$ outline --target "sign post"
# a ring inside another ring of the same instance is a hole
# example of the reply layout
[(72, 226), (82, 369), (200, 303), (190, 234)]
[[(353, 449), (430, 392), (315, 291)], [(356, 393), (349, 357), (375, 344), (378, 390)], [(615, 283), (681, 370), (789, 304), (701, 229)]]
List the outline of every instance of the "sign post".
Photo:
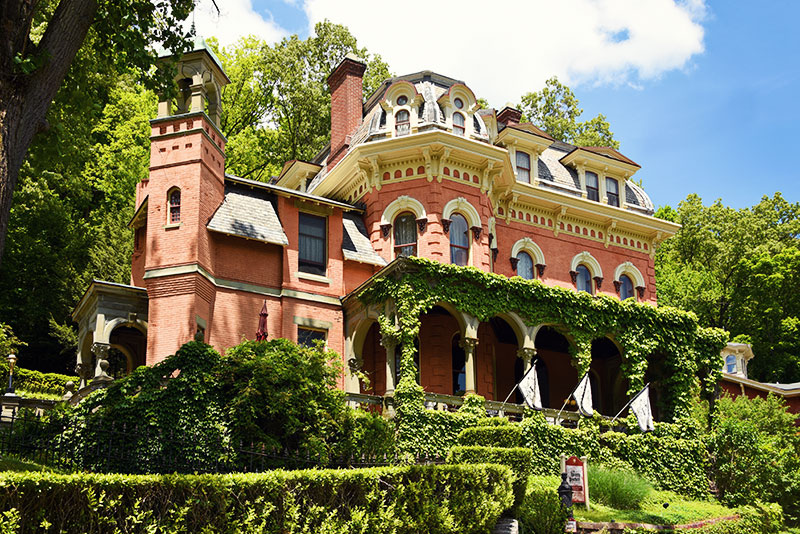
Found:
[(580, 458), (572, 456), (566, 459), (562, 454), (562, 472), (566, 473), (567, 477), (566, 479), (572, 489), (572, 499), (574, 503), (584, 503), (588, 511), (590, 509), (587, 470), (588, 457), (584, 456)]

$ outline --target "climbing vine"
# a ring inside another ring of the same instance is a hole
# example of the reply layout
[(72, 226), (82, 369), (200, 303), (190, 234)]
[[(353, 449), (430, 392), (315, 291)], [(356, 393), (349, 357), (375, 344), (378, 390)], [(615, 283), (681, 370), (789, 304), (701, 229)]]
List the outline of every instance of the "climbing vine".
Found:
[[(555, 325), (572, 340), (571, 353), (580, 376), (589, 370), (592, 340), (603, 337), (614, 339), (623, 349), (622, 371), (629, 383), (629, 395), (643, 387), (649, 361), (655, 356), (662, 358), (666, 417), (673, 419), (687, 414), (692, 392), (697, 390), (698, 376), (703, 395), (713, 394), (717, 371), (722, 367), (721, 351), (728, 339), (727, 331), (701, 327), (693, 313), (667, 307), (658, 307), (629, 300), (621, 301), (605, 295), (595, 296), (516, 277), (511, 278), (470, 267), (460, 267), (415, 257), (400, 259), (396, 269), (375, 280), (358, 294), (359, 300), (366, 305), (394, 302), (394, 316), (383, 315), (379, 321), (381, 333), (395, 341), (399, 349), (401, 377), (396, 391), (399, 416), (404, 410), (421, 409), (422, 390), (416, 383), (415, 353), (422, 315), (439, 303), (446, 303), (484, 322), (504, 312), (515, 312), (530, 326), (544, 324)], [(418, 407), (402, 406), (403, 402), (413, 399)]]

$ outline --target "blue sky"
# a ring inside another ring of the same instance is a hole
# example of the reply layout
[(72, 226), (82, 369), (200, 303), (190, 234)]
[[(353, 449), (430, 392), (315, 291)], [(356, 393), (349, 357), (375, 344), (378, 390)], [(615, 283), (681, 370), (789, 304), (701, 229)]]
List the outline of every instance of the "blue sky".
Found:
[[(795, 103), (800, 94), (800, 34), (795, 25), (800, 18), (800, 3), (796, 0), (770, 0), (765, 2), (684, 0), (496, 0), (490, 12), (482, 0), (391, 2), (387, 0), (226, 0), (223, 15), (198, 31), (230, 43), (242, 33), (255, 33), (269, 42), (294, 33), (306, 38), (316, 21), (328, 18), (347, 27), (371, 53), (381, 54), (395, 74), (430, 69), (463, 80), (495, 107), (518, 102), (522, 92), (540, 89), (547, 76), (556, 75), (572, 87), (583, 106), (585, 119), (604, 112), (624, 153), (643, 167), (637, 174), (656, 205), (675, 205), (691, 193), (698, 193), (707, 204), (720, 197), (725, 204), (740, 208), (756, 204), (762, 196), (780, 191), (788, 201), (800, 202), (799, 162), (794, 160), (799, 142), (800, 111)], [(466, 26), (466, 31), (452, 34), (442, 30), (449, 19), (452, 26)], [(518, 30), (508, 29), (514, 21), (521, 22)], [(392, 32), (391, 24), (408, 31)]]

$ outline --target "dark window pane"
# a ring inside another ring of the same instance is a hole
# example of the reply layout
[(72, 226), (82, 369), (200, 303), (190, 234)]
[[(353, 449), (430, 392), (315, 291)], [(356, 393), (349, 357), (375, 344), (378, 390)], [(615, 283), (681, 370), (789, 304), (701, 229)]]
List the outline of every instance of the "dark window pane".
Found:
[(534, 268), (533, 261), (531, 257), (528, 253), (524, 252), (520, 252), (517, 256), (518, 261), (517, 266), (517, 275), (521, 277), (529, 280), (534, 279)]
[(599, 201), (599, 195), (598, 176), (592, 172), (586, 171), (585, 175), (586, 177), (586, 183), (587, 199), (594, 201)]
[(626, 275), (622, 275), (619, 280), (620, 282), (620, 298), (623, 300), (634, 297), (634, 289), (633, 284), (630, 278)]
[(417, 239), (416, 224), (416, 220), (414, 215), (410, 213), (403, 213), (394, 220), (394, 237), (395, 257), (416, 255), (416, 245)]
[(449, 231), (451, 255), (451, 263), (457, 265), (464, 266), (468, 264), (469, 242), (469, 238), (468, 234), (469, 230), (466, 220), (461, 214), (453, 214), (451, 217), (451, 223)]
[(737, 371), (736, 359), (735, 355), (727, 355), (726, 358), (726, 372), (731, 373), (736, 373)]
[(322, 330), (309, 329), (309, 328), (298, 327), (297, 336), (298, 344), (308, 346), (310, 347), (314, 345), (317, 340), (326, 341), (326, 332)]
[(593, 286), (592, 281), (591, 274), (588, 268), (583, 265), (579, 265), (576, 270), (577, 270), (577, 279), (576, 281), (578, 290), (593, 294)]
[(453, 339), (452, 344), (452, 365), (453, 395), (464, 395), (466, 388), (466, 357), (464, 349), (460, 345), (460, 336), (456, 335)]
[(299, 271), (308, 273), (322, 275), (326, 273), (327, 254), (326, 249), (326, 219), (323, 217), (316, 216), (300, 212), (299, 217)]
[(181, 218), (181, 193), (179, 189), (171, 191), (169, 198), (169, 223), (176, 223), (180, 222)]
[(614, 206), (619, 207), (619, 186), (617, 180), (612, 178), (606, 178), (607, 204)]

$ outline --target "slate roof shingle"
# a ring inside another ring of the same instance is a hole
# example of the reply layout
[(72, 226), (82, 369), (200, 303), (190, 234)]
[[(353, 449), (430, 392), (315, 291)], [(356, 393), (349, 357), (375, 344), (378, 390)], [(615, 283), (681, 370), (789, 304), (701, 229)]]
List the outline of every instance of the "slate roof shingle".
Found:
[(342, 245), (344, 259), (357, 261), (374, 265), (383, 266), (387, 264), (385, 260), (375, 252), (370, 242), (366, 228), (363, 222), (359, 216), (354, 214), (347, 213), (343, 215), (343, 225), (344, 229)]
[(289, 244), (285, 233), (275, 210), (271, 202), (256, 191), (246, 190), (242, 188), (226, 187), (225, 199), (207, 225), (208, 230), (284, 246)]

